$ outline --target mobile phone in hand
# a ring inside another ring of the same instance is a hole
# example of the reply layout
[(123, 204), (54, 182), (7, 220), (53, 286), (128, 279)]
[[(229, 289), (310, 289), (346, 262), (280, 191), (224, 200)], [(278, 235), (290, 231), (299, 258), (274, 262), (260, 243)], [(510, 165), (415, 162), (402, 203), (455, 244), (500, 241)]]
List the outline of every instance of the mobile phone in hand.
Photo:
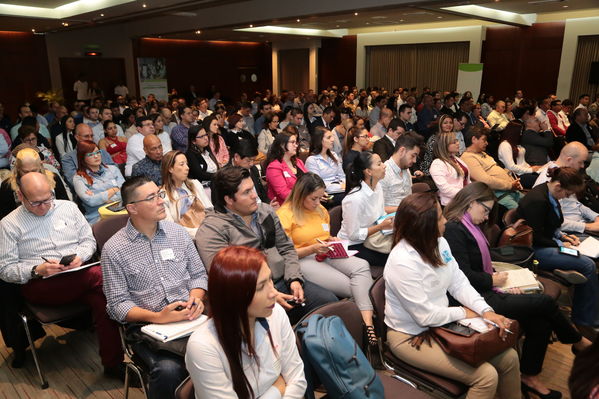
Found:
[(62, 257), (59, 263), (64, 266), (68, 266), (74, 260), (76, 256), (76, 254), (70, 254), (72, 255), (67, 255)]

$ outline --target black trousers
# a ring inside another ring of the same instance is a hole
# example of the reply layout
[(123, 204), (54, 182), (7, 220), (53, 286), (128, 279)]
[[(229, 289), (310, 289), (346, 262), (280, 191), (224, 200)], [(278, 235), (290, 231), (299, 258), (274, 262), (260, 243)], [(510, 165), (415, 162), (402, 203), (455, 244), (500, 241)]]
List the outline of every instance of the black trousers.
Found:
[(356, 244), (348, 247), (349, 250), (356, 250), (360, 251), (354, 256), (366, 260), (370, 266), (385, 266), (389, 255), (378, 252), (365, 247), (363, 244)]
[(525, 336), (520, 367), (523, 374), (530, 375), (538, 375), (541, 371), (551, 333), (555, 332), (561, 343), (571, 344), (580, 341), (582, 337), (565, 316), (561, 313), (557, 304), (551, 297), (543, 294), (524, 294), (518, 295), (497, 293), (493, 291), (488, 291), (483, 296), (489, 305), (499, 314), (518, 321)]

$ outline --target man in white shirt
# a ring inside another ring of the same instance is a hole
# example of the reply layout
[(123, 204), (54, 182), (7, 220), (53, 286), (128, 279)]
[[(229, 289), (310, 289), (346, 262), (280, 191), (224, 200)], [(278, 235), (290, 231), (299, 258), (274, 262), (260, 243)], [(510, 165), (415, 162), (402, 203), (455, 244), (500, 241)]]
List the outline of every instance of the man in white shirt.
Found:
[(73, 90), (76, 94), (76, 99), (79, 101), (83, 101), (88, 102), (90, 99), (90, 95), (88, 85), (85, 74), (80, 74), (78, 80), (74, 83)]
[(83, 122), (90, 126), (92, 129), (96, 126), (101, 124), (101, 121), (99, 119), (99, 110), (98, 108), (94, 106), (90, 106), (87, 110), (87, 111), (84, 115)]
[(514, 107), (517, 107), (522, 100), (523, 98), (523, 91), (521, 90), (516, 90), (515, 96), (513, 104)]
[[(575, 110), (581, 108), (583, 108), (588, 111), (588, 107), (590, 103), (590, 95), (588, 94), (583, 94), (579, 96), (579, 103)], [(587, 118), (590, 122), (591, 118), (591, 115), (587, 113)]]
[(154, 125), (150, 117), (146, 116), (136, 118), (136, 124), (137, 132), (127, 141), (127, 161), (125, 167), (125, 176), (131, 176), (133, 165), (145, 158), (145, 153), (143, 143), (144, 137), (151, 134), (154, 134), (155, 130)]
[(548, 97), (541, 100), (543, 101), (538, 104), (538, 108), (536, 111), (535, 116), (538, 120), (542, 126), (551, 126), (550, 122), (548, 118), (547, 113), (550, 109), (551, 99)]
[(385, 177), (380, 183), (383, 190), (385, 210), (386, 213), (390, 213), (395, 212), (403, 199), (412, 193), (412, 177), (409, 168), (412, 167), (417, 160), (422, 144), (422, 136), (412, 132), (407, 132), (397, 138), (393, 155), (385, 162), (386, 168)]
[[(101, 139), (105, 137), (103, 123), (108, 120), (113, 121), (113, 116), (111, 108), (102, 108), (100, 111), (100, 115), (101, 121), (96, 125), (92, 128), (93, 134), (93, 141), (97, 144)], [(117, 136), (126, 137), (120, 125), (116, 123), (117, 132)]]
[(487, 120), (488, 124), (493, 128), (494, 126), (496, 131), (503, 131), (508, 124), (510, 122), (504, 114), (506, 105), (504, 101), (497, 101), (495, 106), (495, 110), (494, 110), (488, 115)]

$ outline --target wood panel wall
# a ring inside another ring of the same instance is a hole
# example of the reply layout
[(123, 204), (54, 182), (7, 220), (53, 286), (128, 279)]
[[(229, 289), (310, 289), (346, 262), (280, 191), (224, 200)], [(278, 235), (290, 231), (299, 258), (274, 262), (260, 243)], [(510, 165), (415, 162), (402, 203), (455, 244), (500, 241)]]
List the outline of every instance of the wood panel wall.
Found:
[(341, 38), (322, 38), (318, 56), (318, 88), (324, 89), (330, 86), (335, 85), (342, 87), (343, 85), (354, 86), (356, 81), (356, 65), (357, 35), (349, 35)]

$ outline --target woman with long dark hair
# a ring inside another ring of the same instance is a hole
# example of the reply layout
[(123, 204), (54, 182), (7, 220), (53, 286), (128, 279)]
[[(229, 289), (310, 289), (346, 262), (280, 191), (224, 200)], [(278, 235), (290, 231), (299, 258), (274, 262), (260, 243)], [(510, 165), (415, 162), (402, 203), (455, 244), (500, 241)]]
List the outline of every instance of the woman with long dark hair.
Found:
[(120, 165), (124, 165), (127, 160), (127, 138), (123, 136), (118, 136), (117, 125), (111, 120), (107, 120), (103, 122), (104, 136), (98, 143), (99, 148), (108, 152), (111, 156), (115, 164)]
[(311, 147), (311, 156), (308, 157), (305, 165), (308, 170), (320, 176), (326, 185), (326, 192), (333, 197), (329, 200), (324, 204), (328, 209), (340, 204), (345, 195), (345, 174), (342, 167), (342, 161), (339, 155), (333, 152), (333, 148), (335, 140), (335, 133), (323, 127), (316, 127), (312, 136)]
[(345, 134), (344, 152), (342, 166), (343, 170), (346, 171), (348, 167), (362, 151), (366, 151), (370, 145), (369, 134), (366, 129), (354, 126)]
[(225, 165), (229, 162), (229, 152), (224, 139), (220, 133), (220, 129), (218, 123), (216, 115), (209, 115), (203, 119), (202, 126), (208, 134), (210, 148), (215, 157), (218, 162), (219, 167), (223, 167)]
[(286, 399), (303, 399), (307, 384), (304, 375), (302, 361), (297, 350), (295, 336), (284, 309), (276, 303), (277, 291), (274, 287), (270, 269), (262, 252), (257, 249), (238, 246), (223, 248), (215, 255), (210, 268), (208, 281), (210, 318), (193, 333), (188, 342), (185, 359), (195, 390), (195, 397), (199, 399), (226, 398), (252, 399), (282, 397)]
[(526, 150), (521, 144), (522, 135), (520, 129), (504, 129), (501, 133), (501, 141), (498, 148), (498, 157), (506, 169), (510, 171), (519, 177), (523, 188), (529, 189), (532, 188), (538, 176), (537, 171), (544, 166), (540, 165), (532, 166), (525, 161), (525, 154)]
[(186, 154), (189, 167), (189, 178), (196, 179), (206, 186), (208, 186), (215, 173), (219, 168), (219, 164), (212, 151), (209, 144), (209, 135), (204, 128), (199, 125), (192, 125), (188, 131), (188, 147)]
[(61, 132), (57, 135), (54, 143), (55, 149), (54, 153), (58, 156), (59, 159), (63, 157), (66, 153), (70, 152), (75, 149), (77, 142), (74, 136), (75, 124), (74, 118), (70, 115), (65, 115), (61, 120), (60, 124), (60, 128)]
[(279, 204), (283, 203), (291, 191), (298, 177), (308, 172), (302, 160), (297, 158), (298, 142), (298, 136), (283, 132), (278, 134), (272, 144), (265, 163), (266, 169), (266, 179), (268, 187), (268, 195), (271, 200), (276, 200)]

